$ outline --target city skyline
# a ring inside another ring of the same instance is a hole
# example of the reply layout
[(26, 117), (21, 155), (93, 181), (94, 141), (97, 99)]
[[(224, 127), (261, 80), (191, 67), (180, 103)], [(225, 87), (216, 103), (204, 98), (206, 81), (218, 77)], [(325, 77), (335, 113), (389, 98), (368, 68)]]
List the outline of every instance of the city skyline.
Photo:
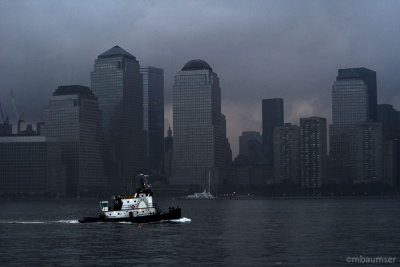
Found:
[[(227, 117), (227, 133), (235, 155), (238, 151), (238, 137), (242, 131), (261, 131), (261, 98), (285, 98), (285, 122), (298, 123), (299, 117), (316, 116), (326, 117), (329, 125), (331, 119), (330, 102), (331, 79), (337, 69), (345, 67), (364, 67), (375, 70), (378, 74), (378, 103), (392, 104), (398, 110), (400, 103), (400, 82), (396, 71), (400, 63), (398, 50), (399, 38), (398, 29), (389, 25), (399, 25), (399, 18), (394, 14), (399, 2), (391, 1), (366, 3), (358, 1), (316, 4), (303, 2), (294, 4), (265, 2), (260, 5), (222, 2), (214, 5), (201, 2), (181, 3), (176, 11), (170, 10), (171, 3), (155, 2), (152, 6), (145, 3), (126, 3), (118, 7), (104, 4), (98, 6), (99, 14), (88, 16), (80, 21), (85, 27), (76, 27), (73, 22), (74, 16), (67, 18), (61, 14), (63, 10), (74, 10), (76, 3), (66, 2), (61, 6), (43, 4), (7, 3), (2, 2), (0, 31), (9, 37), (0, 39), (0, 44), (3, 49), (0, 53), (0, 101), (11, 122), (15, 125), (14, 112), (9, 100), (8, 88), (13, 88), (19, 109), (24, 112), (26, 121), (38, 121), (52, 89), (61, 84), (76, 84), (89, 85), (89, 74), (95, 57), (104, 50), (117, 44), (134, 54), (144, 66), (151, 65), (165, 69), (165, 131), (172, 122), (172, 81), (175, 70), (192, 58), (202, 58), (211, 64), (222, 80), (222, 111)], [(116, 15), (124, 9), (144, 14), (134, 19), (129, 19), (117, 30), (115, 26), (120, 20), (107, 24), (103, 23), (96, 24), (106, 11)], [(51, 24), (37, 15), (45, 9), (53, 16), (58, 16)], [(159, 22), (164, 19), (166, 11), (173, 11), (161, 29)], [(83, 4), (80, 9), (83, 14), (89, 14), (90, 4)], [(356, 17), (351, 10), (356, 7), (360, 11)], [(292, 16), (291, 9), (295, 9), (299, 15)], [(197, 15), (193, 12), (196, 8), (202, 11)], [(8, 13), (13, 14), (14, 18), (10, 20)], [(204, 36), (206, 27), (210, 32)], [(21, 24), (12, 24), (17, 19)], [(229, 25), (226, 21), (236, 21)], [(154, 31), (160, 34), (147, 34)], [(269, 16), (263, 16), (267, 10)], [(90, 25), (91, 31), (85, 31)], [(285, 35), (276, 35), (284, 31)], [(236, 73), (243, 73), (239, 78)], [(61, 23), (62, 19), (68, 23)]]

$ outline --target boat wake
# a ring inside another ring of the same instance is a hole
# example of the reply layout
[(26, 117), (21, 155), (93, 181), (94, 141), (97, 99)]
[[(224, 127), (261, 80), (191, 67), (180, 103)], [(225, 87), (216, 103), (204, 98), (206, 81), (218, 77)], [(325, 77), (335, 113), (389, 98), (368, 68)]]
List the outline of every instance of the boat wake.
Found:
[(77, 224), (79, 223), (78, 220), (58, 220), (56, 221), (0, 221), (0, 224), (58, 224), (56, 223), (63, 224)]
[[(191, 222), (191, 219), (189, 218), (183, 217), (179, 219), (164, 220), (157, 222), (150, 222), (151, 224), (166, 223), (184, 223)], [(122, 224), (138, 224), (136, 223), (128, 222), (120, 221), (122, 222), (117, 222), (115, 223)]]
[(179, 219), (174, 219), (169, 221), (180, 223), (192, 222), (191, 221), (191, 219), (189, 218), (183, 217)]
[[(46, 221), (0, 221), (0, 224), (79, 224), (79, 222), (80, 221), (71, 219), (70, 220), (66, 220)], [(163, 222), (167, 222), (182, 223), (191, 222), (191, 219), (185, 217), (181, 217), (183, 218), (170, 220), (165, 221)], [(133, 224), (135, 223), (127, 222), (118, 222), (118, 224)]]

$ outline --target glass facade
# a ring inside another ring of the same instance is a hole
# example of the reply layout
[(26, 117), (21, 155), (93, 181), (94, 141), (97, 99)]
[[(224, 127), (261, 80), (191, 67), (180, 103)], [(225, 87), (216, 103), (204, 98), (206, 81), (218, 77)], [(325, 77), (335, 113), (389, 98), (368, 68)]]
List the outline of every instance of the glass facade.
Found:
[(171, 184), (182, 184), (205, 185), (210, 171), (212, 176), (213, 184), (216, 184), (221, 177), (222, 170), (227, 161), (227, 151), (228, 143), (226, 137), (226, 124), (225, 117), (221, 112), (221, 90), (219, 86), (219, 79), (206, 62), (198, 60), (193, 64), (187, 63), (183, 69), (175, 76), (175, 80), (173, 88), (173, 117), (174, 139), (173, 147), (174, 167), (173, 174), (171, 178)]
[(42, 129), (42, 135), (49, 137), (55, 137), (61, 145), (63, 162), (67, 168), (67, 193), (71, 195), (76, 195), (80, 191), (96, 191), (105, 189), (106, 183), (103, 173), (103, 164), (101, 154), (101, 113), (97, 99), (88, 87), (73, 85), (75, 86), (61, 86), (54, 92), (44, 113), (44, 119), (45, 123)]
[(267, 163), (272, 164), (273, 162), (273, 153), (274, 155), (273, 146), (273, 133), (274, 127), (283, 126), (284, 122), (283, 99), (278, 98), (276, 99), (262, 99), (262, 124), (263, 146), (263, 152)]
[(95, 62), (93, 72), (91, 72), (91, 88), (99, 100), (99, 105), (102, 112), (102, 117), (104, 137), (104, 146), (105, 172), (108, 179), (110, 189), (119, 193), (131, 184), (131, 180), (139, 170), (146, 167), (147, 153), (147, 147), (146, 134), (143, 128), (143, 96), (142, 77), (139, 63), (134, 56), (118, 46), (116, 46), (99, 55)]
[(162, 169), (164, 148), (163, 147), (164, 135), (164, 73), (163, 69), (153, 67), (149, 66), (150, 67), (141, 68), (140, 70), (143, 77), (143, 126), (147, 133), (149, 168), (160, 173)]
[[(369, 140), (363, 137), (363, 124), (376, 122), (378, 118), (377, 109), (377, 95), (376, 72), (365, 68), (350, 68), (348, 69), (339, 69), (337, 78), (332, 87), (332, 124), (329, 131), (330, 145), (329, 159), (330, 171), (330, 181), (333, 183), (351, 183), (371, 181), (370, 169), (378, 170), (381, 164), (379, 161), (371, 160), (367, 164), (364, 158), (365, 153), (369, 153), (366, 148), (372, 144), (373, 136), (378, 136), (374, 133)], [(375, 153), (382, 153), (381, 149), (374, 149)], [(377, 171), (375, 177), (380, 177), (380, 171)], [(372, 157), (377, 158), (383, 156), (377, 154)], [(373, 143), (379, 142), (377, 138)], [(363, 166), (362, 162), (366, 163)]]
[(332, 91), (332, 124), (350, 124), (355, 125), (355, 124), (363, 121), (367, 121), (368, 117), (368, 96), (367, 85), (361, 80), (339, 80), (334, 83)]

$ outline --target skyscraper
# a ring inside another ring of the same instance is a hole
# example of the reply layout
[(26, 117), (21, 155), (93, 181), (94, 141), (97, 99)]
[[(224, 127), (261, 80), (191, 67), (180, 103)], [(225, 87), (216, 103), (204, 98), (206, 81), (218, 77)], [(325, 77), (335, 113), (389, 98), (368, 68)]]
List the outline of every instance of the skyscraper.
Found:
[(227, 164), (227, 160), (228, 142), (226, 138), (226, 124), (225, 117), (221, 112), (221, 90), (219, 86), (219, 78), (213, 71), (209, 64), (202, 60), (197, 59), (189, 61), (185, 64), (181, 71), (177, 73), (173, 87), (173, 120), (174, 136), (173, 147), (174, 167), (173, 174), (170, 180), (172, 184), (184, 184), (197, 185), (202, 188), (208, 181), (208, 173), (211, 173), (212, 184), (216, 184), (222, 180), (223, 169)]
[(386, 104), (379, 104), (378, 107), (378, 121), (382, 123), (383, 129), (383, 182), (390, 185), (394, 187), (398, 190), (399, 189), (400, 175), (400, 111), (394, 109), (392, 105)]
[(383, 144), (382, 139), (382, 124), (377, 122), (364, 122), (357, 124), (355, 129), (356, 135), (356, 146), (357, 155), (356, 168), (357, 172), (353, 183), (361, 183), (382, 182), (383, 170), (383, 159), (382, 148)]
[(274, 178), (275, 182), (279, 183), (283, 182), (287, 183), (298, 184), (300, 183), (300, 127), (289, 123), (285, 123), (284, 126), (279, 126), (274, 128)]
[(390, 140), (396, 138), (400, 138), (400, 111), (394, 109), (392, 105), (386, 104), (379, 104), (378, 107), (378, 122), (381, 122), (384, 130), (384, 136), (385, 140)]
[(155, 171), (161, 172), (163, 160), (163, 155), (164, 151), (163, 147), (164, 137), (164, 73), (163, 69), (148, 66), (140, 69), (141, 73), (143, 76), (143, 121), (144, 129), (147, 133), (149, 168)]
[(283, 99), (278, 98), (274, 99), (262, 99), (262, 124), (263, 146), (263, 152), (267, 161), (267, 163), (272, 164), (273, 162), (273, 133), (274, 127), (283, 126), (284, 122), (284, 118)]
[(304, 188), (317, 188), (326, 183), (327, 165), (327, 127), (325, 118), (316, 117), (300, 118), (300, 155), (301, 169), (300, 167), (301, 185)]
[(332, 94), (332, 124), (348, 124), (353, 125), (360, 122), (369, 121), (377, 121), (377, 93), (376, 72), (365, 68), (351, 68), (349, 69), (339, 69), (337, 78), (333, 85)]
[[(363, 130), (363, 124), (367, 122), (377, 122), (377, 95), (376, 72), (365, 68), (351, 68), (349, 69), (339, 69), (337, 78), (332, 88), (332, 123), (330, 126), (330, 150), (329, 154), (330, 172), (330, 181), (335, 183), (352, 183), (356, 181), (365, 181), (370, 180), (365, 177), (361, 177), (371, 166), (364, 165), (365, 169), (361, 171), (359, 165), (363, 160), (361, 155), (368, 152), (364, 151), (369, 140), (362, 144), (358, 142)], [(376, 149), (377, 153), (382, 150)], [(373, 142), (379, 142), (379, 139)], [(376, 157), (381, 157), (377, 154)]]
[(131, 184), (131, 179), (133, 179), (138, 171), (146, 166), (147, 151), (146, 144), (146, 135), (143, 129), (143, 94), (142, 79), (139, 63), (134, 56), (118, 46), (116, 46), (99, 55), (95, 62), (93, 72), (91, 72), (91, 86), (93, 91), (98, 98), (102, 116), (104, 136), (104, 145), (105, 171), (109, 179), (109, 184), (115, 192), (120, 192)]
[(66, 177), (67, 193), (70, 195), (75, 195), (79, 193), (78, 191), (93, 191), (104, 190), (106, 185), (103, 173), (103, 164), (101, 156), (101, 114), (97, 99), (87, 86), (72, 85), (70, 86), (60, 86), (54, 92), (44, 113), (44, 125), (42, 131), (42, 135), (49, 137), (55, 137), (61, 145), (62, 160), (66, 167)]

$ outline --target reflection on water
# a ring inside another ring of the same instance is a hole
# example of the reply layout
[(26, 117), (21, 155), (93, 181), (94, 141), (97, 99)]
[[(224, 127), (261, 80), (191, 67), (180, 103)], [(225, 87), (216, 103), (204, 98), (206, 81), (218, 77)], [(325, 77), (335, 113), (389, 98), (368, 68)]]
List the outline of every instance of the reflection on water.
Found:
[(275, 265), (279, 266), (318, 265), (344, 265), (346, 257), (365, 256), (399, 256), (400, 232), (398, 228), (400, 200), (396, 198), (347, 198), (325, 199), (298, 198), (300, 199), (234, 200), (171, 200), (160, 203), (163, 208), (174, 205), (182, 206), (183, 219), (177, 221), (146, 224), (116, 223), (98, 223), (78, 224), (77, 219), (84, 216), (94, 216), (99, 213), (97, 200), (63, 201), (5, 201), (0, 206), (0, 239), (2, 246), (0, 257), (2, 264), (38, 265), (45, 263), (51, 265), (63, 264), (68, 265), (80, 264), (85, 265), (160, 264), (175, 265), (179, 264), (216, 265)]

